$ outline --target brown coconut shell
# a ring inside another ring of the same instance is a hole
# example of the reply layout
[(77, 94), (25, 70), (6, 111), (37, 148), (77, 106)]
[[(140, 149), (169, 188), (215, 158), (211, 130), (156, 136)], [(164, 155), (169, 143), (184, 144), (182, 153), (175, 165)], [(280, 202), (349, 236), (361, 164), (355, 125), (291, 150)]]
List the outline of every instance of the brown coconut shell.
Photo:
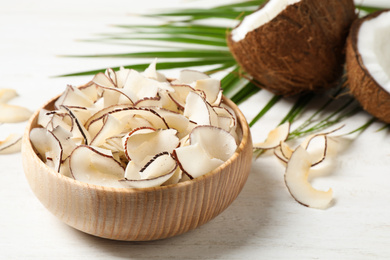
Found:
[(228, 45), (234, 57), (244, 70), (267, 89), (278, 95), (290, 95), (332, 87), (342, 75), (345, 58), (344, 47), (350, 26), (356, 17), (353, 0), (303, 0), (295, 4), (290, 5), (277, 16), (269, 22), (248, 33), (243, 40), (236, 42), (232, 40), (231, 35), (227, 36)]
[(390, 123), (390, 94), (379, 85), (371, 75), (365, 66), (360, 55), (357, 47), (359, 30), (361, 26), (364, 22), (375, 18), (382, 13), (390, 11), (390, 9), (373, 13), (365, 17), (356, 20), (352, 26), (347, 41), (346, 61), (347, 67), (348, 84), (351, 94), (359, 101), (363, 108), (366, 111), (377, 118), (387, 123)]

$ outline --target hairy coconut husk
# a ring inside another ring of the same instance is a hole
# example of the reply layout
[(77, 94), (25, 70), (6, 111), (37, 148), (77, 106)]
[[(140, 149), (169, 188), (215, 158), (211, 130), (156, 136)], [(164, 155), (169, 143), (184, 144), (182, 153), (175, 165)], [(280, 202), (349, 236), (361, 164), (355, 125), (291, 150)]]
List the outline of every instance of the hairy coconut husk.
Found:
[(364, 22), (377, 17), (377, 16), (386, 11), (379, 11), (362, 18), (356, 20), (351, 27), (349, 35), (347, 39), (347, 44), (346, 59), (349, 88), (352, 95), (359, 101), (363, 108), (366, 111), (377, 118), (387, 123), (390, 123), (390, 94), (381, 87), (371, 75), (365, 66), (360, 55), (357, 47), (358, 39), (358, 35), (360, 27)]
[(237, 42), (232, 39), (231, 35), (228, 36), (228, 45), (235, 58), (245, 71), (266, 88), (276, 94), (285, 95), (291, 95), (299, 93), (332, 87), (341, 76), (345, 59), (344, 53), (345, 41), (351, 24), (356, 18), (353, 0), (303, 0), (297, 3), (290, 5), (269, 22), (246, 34), (245, 38)]

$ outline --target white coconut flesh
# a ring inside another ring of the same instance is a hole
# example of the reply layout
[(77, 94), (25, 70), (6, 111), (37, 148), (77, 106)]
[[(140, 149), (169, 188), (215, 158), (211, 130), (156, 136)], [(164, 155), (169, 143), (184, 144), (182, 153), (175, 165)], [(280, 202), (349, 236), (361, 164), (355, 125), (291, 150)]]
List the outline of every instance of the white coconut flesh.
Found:
[[(193, 130), (189, 136), (189, 144), (175, 149), (175, 153), (182, 169), (185, 172), (193, 178), (201, 176), (211, 171), (222, 164), (232, 156), (237, 148), (237, 145), (234, 137), (223, 129), (211, 126), (198, 126)], [(195, 160), (192, 158), (198, 158)]]
[(24, 107), (16, 105), (8, 104), (8, 102), (18, 96), (16, 90), (12, 89), (5, 88), (1, 88), (0, 91), (0, 123), (13, 123), (22, 122), (28, 120), (32, 114), (32, 112), (28, 109)]
[(61, 164), (63, 149), (60, 142), (56, 136), (50, 131), (46, 129), (42, 128), (33, 128), (30, 133), (30, 140), (37, 152), (41, 159), (50, 167), (54, 169), (59, 172)]
[(124, 170), (121, 166), (109, 153), (109, 151), (104, 151), (101, 149), (97, 150), (97, 149), (90, 146), (86, 146), (82, 145), (77, 147), (72, 153), (70, 157), (69, 167), (72, 175), (75, 179), (80, 181), (85, 182), (96, 185), (101, 185), (113, 187), (120, 187), (118, 181), (124, 177)]
[(252, 146), (256, 149), (269, 149), (274, 148), (280, 145), (280, 143), (285, 141), (288, 137), (290, 130), (290, 123), (287, 122), (270, 131), (267, 138), (265, 142), (256, 143)]
[(16, 90), (7, 88), (4, 88), (0, 89), (0, 103), (6, 103), (14, 98), (18, 96)]
[(16, 105), (6, 104), (8, 103), (1, 104), (0, 102), (0, 123), (13, 123), (22, 122), (28, 120), (32, 114), (32, 112), (28, 109), (24, 107)]
[(250, 32), (263, 25), (269, 22), (273, 19), (290, 5), (300, 2), (302, 0), (269, 0), (262, 8), (255, 12), (245, 17), (239, 26), (232, 30), (232, 40), (236, 42), (240, 41), (244, 39), (248, 32)]
[(324, 191), (314, 189), (308, 181), (307, 179), (309, 174), (310, 169), (312, 165), (310, 155), (302, 146), (298, 146), (298, 147), (293, 153), (290, 159), (287, 164), (285, 175), (285, 182), (288, 189), (292, 196), (301, 204), (309, 207), (323, 209), (329, 206), (329, 205), (332, 200), (332, 190)]
[(375, 81), (386, 91), (390, 93), (390, 17), (390, 12), (383, 12), (382, 14), (372, 19), (365, 21), (361, 26), (358, 33), (357, 49), (362, 59), (364, 65)]
[(0, 154), (8, 154), (15, 153), (20, 151), (21, 147), (22, 136), (17, 134), (11, 134), (4, 140), (0, 141)]
[[(240, 131), (234, 111), (222, 102), (222, 92), (219, 80), (211, 79), (208, 75), (201, 72), (186, 70), (181, 72), (178, 80), (169, 80), (156, 70), (155, 60), (144, 72), (121, 68), (118, 72), (111, 69), (94, 76), (91, 82), (79, 88), (68, 86), (55, 103), (55, 110), (41, 109), (38, 118), (38, 124), (44, 128), (34, 128), (30, 134), (30, 139), (38, 154), (47, 165), (59, 173), (83, 182), (110, 187), (121, 187), (142, 188), (173, 184), (201, 176), (220, 166), (233, 155), (239, 142)], [(4, 93), (4, 100), (8, 99)], [(7, 95), (12, 96), (11, 91)]]
[(140, 169), (134, 163), (129, 163), (127, 169), (126, 167), (125, 179), (120, 181), (121, 185), (136, 188), (145, 188), (159, 186), (168, 181), (176, 173), (177, 175), (177, 163), (173, 157), (168, 153), (162, 153), (157, 155), (148, 162), (144, 167)]

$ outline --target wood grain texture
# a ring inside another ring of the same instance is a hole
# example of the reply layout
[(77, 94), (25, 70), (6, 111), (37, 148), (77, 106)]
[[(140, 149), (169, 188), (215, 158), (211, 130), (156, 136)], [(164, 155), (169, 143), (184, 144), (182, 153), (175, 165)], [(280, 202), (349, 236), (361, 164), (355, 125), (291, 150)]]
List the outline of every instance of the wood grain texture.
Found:
[[(175, 236), (196, 228), (214, 218), (229, 206), (241, 191), (249, 175), (252, 159), (252, 140), (246, 119), (234, 103), (225, 98), (224, 102), (235, 110), (242, 133), (242, 140), (235, 154), (225, 163), (210, 173), (190, 181), (167, 186), (143, 189), (112, 188), (86, 184), (61, 175), (44, 164), (35, 153), (29, 139), (29, 133), (37, 124), (38, 110), (31, 119), (24, 135), (22, 149), (23, 166), (29, 185), (36, 196), (46, 208), (65, 223), (81, 231), (100, 237), (117, 240), (136, 241), (143, 241), (160, 239)], [(48, 108), (53, 106), (54, 99), (43, 107)]]

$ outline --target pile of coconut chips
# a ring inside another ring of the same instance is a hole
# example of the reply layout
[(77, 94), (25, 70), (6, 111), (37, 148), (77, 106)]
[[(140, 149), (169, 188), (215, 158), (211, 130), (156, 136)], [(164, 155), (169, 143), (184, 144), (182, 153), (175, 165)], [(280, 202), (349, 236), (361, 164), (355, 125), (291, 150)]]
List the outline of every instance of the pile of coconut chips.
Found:
[(328, 132), (312, 134), (308, 136), (297, 146), (293, 149), (287, 142), (290, 131), (290, 123), (287, 122), (270, 131), (265, 141), (253, 144), (255, 150), (272, 151), (276, 157), (286, 166), (284, 177), (285, 184), (292, 197), (301, 204), (308, 207), (320, 209), (325, 209), (331, 205), (333, 198), (332, 188), (325, 191), (315, 189), (308, 180), (312, 168), (322, 163), (328, 155), (330, 135), (340, 130), (343, 126), (339, 127)]
[(240, 140), (240, 132), (234, 112), (231, 108), (224, 104), (219, 80), (211, 78), (203, 73), (191, 70), (183, 70), (177, 79), (173, 80), (167, 78), (156, 70), (156, 62), (154, 62), (142, 73), (135, 70), (122, 68), (117, 71), (109, 69), (104, 73), (99, 73), (86, 85), (79, 87), (68, 86), (61, 96), (55, 101), (54, 110), (41, 109), (37, 122), (40, 127), (31, 130), (30, 139), (38, 155), (44, 163), (57, 172), (80, 181), (102, 186), (144, 188), (172, 184), (202, 176), (221, 165), (233, 155)]

